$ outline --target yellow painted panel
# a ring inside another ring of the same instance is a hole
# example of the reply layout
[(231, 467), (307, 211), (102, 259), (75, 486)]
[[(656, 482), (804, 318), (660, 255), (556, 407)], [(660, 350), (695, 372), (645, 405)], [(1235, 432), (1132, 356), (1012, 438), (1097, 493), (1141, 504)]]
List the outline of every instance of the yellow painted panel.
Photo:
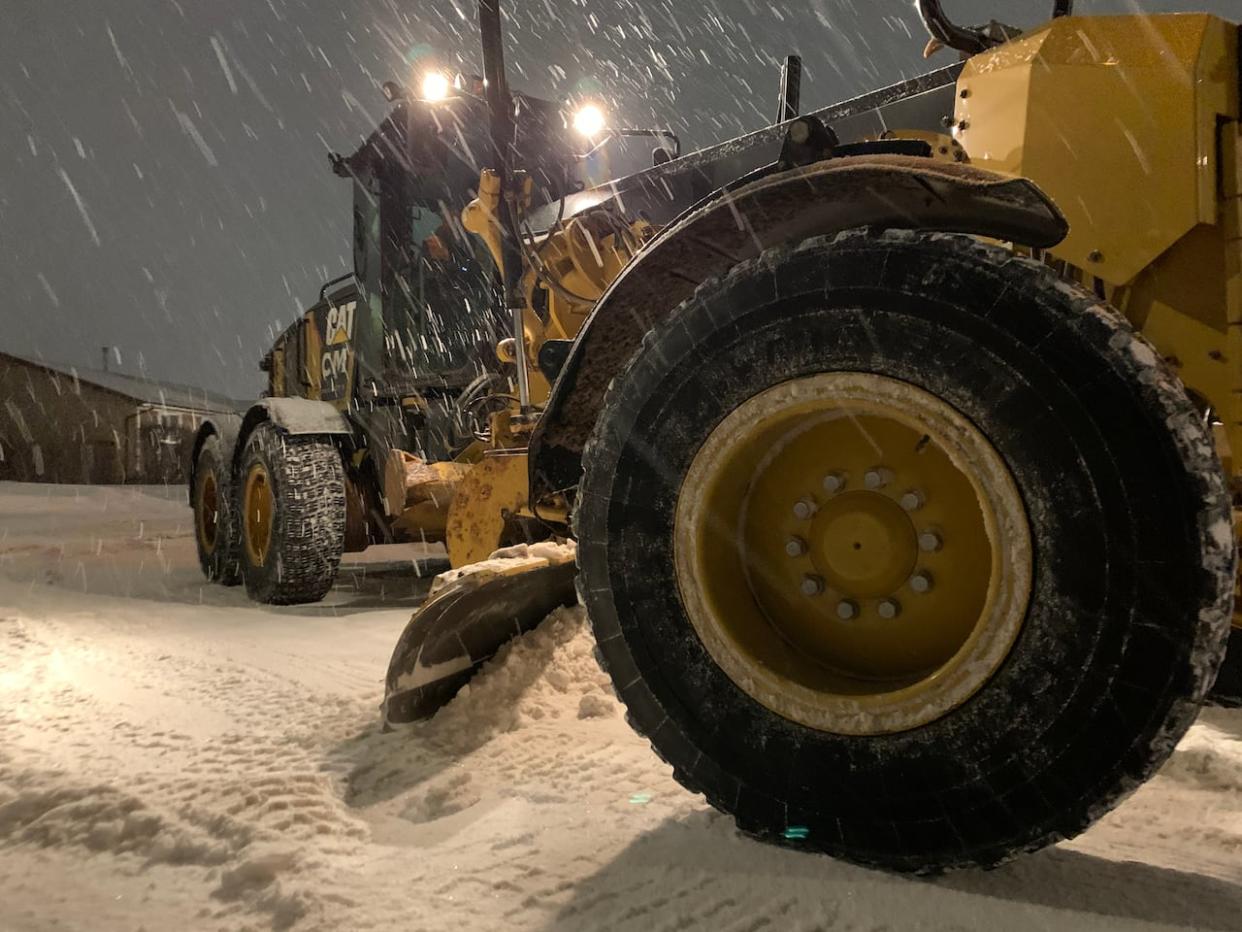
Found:
[(303, 317), (302, 329), (304, 342), (303, 347), (303, 377), (307, 386), (306, 397), (317, 401), (320, 396), (320, 370), (318, 364), (322, 354), (322, 347), (315, 321), (313, 312), (307, 312)]
[(285, 350), (283, 343), (279, 343), (273, 348), (271, 355), (269, 385), (269, 394), (275, 397), (286, 395)]
[(976, 164), (1028, 176), (1050, 194), (1070, 221), (1070, 233), (1054, 254), (1113, 284), (1125, 284), (1199, 223), (1217, 223), (1216, 114), (1237, 112), (1236, 28), (1206, 14), (1171, 15), (1061, 18), (1035, 33), (969, 60), (959, 81), (958, 138)]
[(486, 456), (461, 477), (448, 511), (446, 530), (446, 541), (451, 565), (455, 568), (486, 559), (502, 545), (507, 515), (520, 513), (526, 508), (528, 485), (528, 463), (526, 452), (497, 452)]

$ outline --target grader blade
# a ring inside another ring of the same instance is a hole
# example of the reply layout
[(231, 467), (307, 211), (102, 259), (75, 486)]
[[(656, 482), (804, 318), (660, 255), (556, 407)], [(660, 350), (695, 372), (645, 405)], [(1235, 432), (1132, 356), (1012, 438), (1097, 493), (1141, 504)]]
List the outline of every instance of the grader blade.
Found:
[(554, 608), (575, 604), (576, 565), (572, 561), (519, 566), (499, 574), (481, 573), (460, 577), (431, 598), (411, 619), (396, 645), (387, 674), (383, 711), (386, 724), (408, 723), (428, 718), (452, 699), (482, 665), (508, 640), (536, 627)]

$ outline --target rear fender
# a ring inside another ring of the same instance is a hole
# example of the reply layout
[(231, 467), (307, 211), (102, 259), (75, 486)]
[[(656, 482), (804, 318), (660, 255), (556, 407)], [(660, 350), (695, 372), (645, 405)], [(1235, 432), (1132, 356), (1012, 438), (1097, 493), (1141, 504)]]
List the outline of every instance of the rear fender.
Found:
[(331, 403), (296, 397), (273, 397), (261, 399), (253, 404), (241, 421), (233, 449), (232, 460), (234, 471), (239, 467), (241, 452), (251, 432), (261, 423), (272, 423), (284, 433), (292, 436), (309, 435), (352, 437), (354, 432), (346, 418)]
[(642, 337), (694, 293), (696, 286), (771, 247), (859, 227), (937, 231), (978, 235), (1038, 248), (1048, 248), (1063, 240), (1069, 229), (1062, 213), (1032, 181), (966, 165), (913, 156), (873, 155), (833, 159), (771, 175), (730, 191), (722, 191), (663, 230), (623, 271), (599, 300), (579, 334), (558, 377), (530, 445), (531, 500), (577, 485), (583, 448), (592, 431), (608, 386), (641, 344)]

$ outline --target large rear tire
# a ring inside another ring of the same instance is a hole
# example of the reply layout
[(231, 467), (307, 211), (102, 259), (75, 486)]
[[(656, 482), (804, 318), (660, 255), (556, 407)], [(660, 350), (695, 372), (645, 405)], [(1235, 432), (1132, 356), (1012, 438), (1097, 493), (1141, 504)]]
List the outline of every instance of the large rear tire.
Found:
[(266, 423), (257, 426), (246, 441), (239, 480), (242, 567), (248, 595), (255, 601), (272, 604), (298, 604), (318, 601), (328, 593), (336, 577), (344, 547), (346, 512), (344, 474), (340, 453), (331, 441), (323, 437), (286, 435), (273, 425)]
[(582, 595), (605, 663), (635, 727), (673, 767), (675, 777), (758, 837), (888, 869), (923, 872), (998, 862), (1080, 832), (1158, 768), (1196, 716), (1220, 659), (1231, 612), (1234, 560), (1228, 496), (1211, 441), (1181, 385), (1117, 313), (1037, 264), (963, 236), (853, 232), (770, 251), (704, 286), (649, 338), (610, 390), (589, 448), (575, 508)]
[(212, 435), (203, 442), (195, 464), (191, 503), (194, 516), (197, 553), (202, 571), (208, 580), (227, 586), (235, 586), (242, 582), (240, 554), (240, 530), (227, 460), (219, 435)]

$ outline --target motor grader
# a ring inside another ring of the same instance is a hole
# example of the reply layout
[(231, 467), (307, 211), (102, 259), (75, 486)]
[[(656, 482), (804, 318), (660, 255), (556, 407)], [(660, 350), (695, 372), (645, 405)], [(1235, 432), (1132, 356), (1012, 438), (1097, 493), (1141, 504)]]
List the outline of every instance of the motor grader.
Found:
[[(492, 262), (482, 241), (462, 228), (461, 213), (474, 197), (479, 171), (476, 159), (491, 144), (481, 78), (461, 75), (454, 90), (439, 72), (430, 72), (421, 98), (390, 81), (383, 87), (394, 109), (351, 156), (331, 155), (332, 170), (353, 186), (353, 272), (324, 284), (315, 303), (280, 335), (259, 365), (267, 374), (267, 391), (243, 416), (219, 416), (205, 421), (194, 440), (190, 484), (200, 562), (208, 578), (229, 586), (244, 582), (249, 595), (259, 602), (285, 604), (317, 601), (331, 589), (343, 554), (390, 542), (443, 543), (447, 537), (448, 506), (457, 483), (479, 457), (487, 413), (507, 398), (504, 366), (495, 358), (497, 331)], [(577, 157), (564, 135), (558, 104), (520, 95), (512, 159), (551, 196), (571, 184)], [(506, 541), (524, 539), (517, 519), (494, 529), (482, 556)], [(459, 552), (460, 533), (448, 547), (460, 563), (478, 557), (473, 551)]]
[[(394, 725), (432, 712), (502, 641), (579, 595), (627, 718), (688, 788), (731, 815), (746, 834), (887, 869), (920, 872), (989, 865), (1077, 834), (1160, 768), (1217, 680), (1235, 615), (1234, 449), (1242, 440), (1242, 147), (1238, 26), (1206, 14), (1074, 17), (1066, 0), (1037, 28), (955, 25), (935, 0), (919, 0), (931, 53), (957, 51), (959, 62), (857, 99), (801, 115), (795, 61), (786, 68), (774, 126), (594, 188), (553, 192), (520, 163), (517, 97), (505, 82), (498, 2), (479, 2), (490, 147), (461, 224), (488, 247), (505, 334), (496, 351), (515, 387), (506, 406), (494, 405), (447, 511), (479, 551), (517, 517), (552, 541), (576, 541), (575, 561), (549, 542), (449, 580), (402, 632), (388, 672), (384, 717)], [(295, 491), (343, 512), (349, 506), (320, 480)], [(295, 434), (274, 425), (289, 460), (304, 463)], [(1236, 654), (1216, 688), (1238, 694)]]

